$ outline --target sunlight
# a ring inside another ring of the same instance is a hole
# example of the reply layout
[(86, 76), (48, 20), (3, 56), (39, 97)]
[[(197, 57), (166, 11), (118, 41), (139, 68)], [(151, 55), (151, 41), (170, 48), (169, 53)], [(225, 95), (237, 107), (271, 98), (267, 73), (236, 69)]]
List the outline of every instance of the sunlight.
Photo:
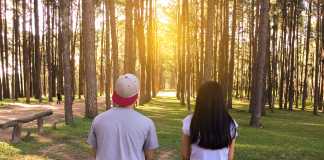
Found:
[(168, 7), (173, 3), (173, 0), (159, 0), (158, 2), (157, 0), (157, 4), (159, 11), (157, 13), (157, 17), (158, 21), (162, 24), (169, 24), (170, 22), (169, 14), (168, 16), (163, 10)]
[(172, 1), (174, 0), (161, 0), (157, 1), (157, 4), (162, 6), (163, 7), (171, 6), (169, 5), (174, 2)]
[(159, 12), (158, 11), (157, 17), (159, 22), (163, 24), (168, 24), (170, 21), (168, 16), (163, 13)]
[(158, 93), (158, 97), (176, 97), (176, 92), (174, 91), (161, 91)]

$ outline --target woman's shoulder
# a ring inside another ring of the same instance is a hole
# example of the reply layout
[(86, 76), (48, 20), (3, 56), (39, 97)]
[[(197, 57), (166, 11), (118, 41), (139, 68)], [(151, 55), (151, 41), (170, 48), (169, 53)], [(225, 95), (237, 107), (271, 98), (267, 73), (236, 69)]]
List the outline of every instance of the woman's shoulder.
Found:
[(230, 128), (231, 136), (234, 138), (238, 137), (238, 128), (239, 126), (237, 122), (233, 119), (232, 124), (231, 123)]
[(233, 127), (238, 128), (239, 126), (236, 120), (234, 118), (232, 123)]
[(190, 114), (188, 115), (183, 119), (183, 123), (186, 123), (191, 122), (193, 115), (194, 114)]
[(182, 123), (183, 121), (183, 127), (182, 128), (183, 134), (188, 135), (189, 137), (190, 133), (190, 126), (192, 118), (193, 115), (191, 114), (187, 116), (183, 119)]

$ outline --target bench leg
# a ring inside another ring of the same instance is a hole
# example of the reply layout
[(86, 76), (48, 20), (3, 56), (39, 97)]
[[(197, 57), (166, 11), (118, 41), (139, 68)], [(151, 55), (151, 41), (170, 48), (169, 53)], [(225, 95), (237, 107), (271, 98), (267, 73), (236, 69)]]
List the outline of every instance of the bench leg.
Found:
[(42, 134), (43, 133), (43, 129), (44, 119), (42, 118), (38, 118), (37, 121), (37, 130), (39, 134)]
[(13, 127), (12, 136), (12, 140), (11, 138), (12, 143), (18, 143), (21, 139), (21, 132), (22, 124), (18, 124)]

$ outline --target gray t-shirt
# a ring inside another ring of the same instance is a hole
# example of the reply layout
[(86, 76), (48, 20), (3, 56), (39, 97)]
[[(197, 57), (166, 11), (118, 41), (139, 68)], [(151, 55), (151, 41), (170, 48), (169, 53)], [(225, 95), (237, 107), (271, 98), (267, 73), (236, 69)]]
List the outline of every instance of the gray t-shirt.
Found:
[(96, 160), (145, 160), (144, 150), (149, 150), (158, 148), (159, 145), (154, 124), (152, 120), (135, 111), (134, 109), (115, 107), (99, 115), (94, 119), (88, 138), (87, 142), (96, 150)]

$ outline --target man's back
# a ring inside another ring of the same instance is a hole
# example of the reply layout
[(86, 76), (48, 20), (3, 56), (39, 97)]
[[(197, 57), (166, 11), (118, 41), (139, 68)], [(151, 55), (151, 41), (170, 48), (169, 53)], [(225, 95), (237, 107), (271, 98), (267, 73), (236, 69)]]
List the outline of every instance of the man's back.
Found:
[(148, 118), (144, 116), (132, 109), (126, 108), (115, 107), (97, 116), (93, 122), (91, 130), (88, 138), (88, 142), (96, 151), (96, 160), (144, 160), (144, 150), (156, 149), (158, 145), (154, 123)]

